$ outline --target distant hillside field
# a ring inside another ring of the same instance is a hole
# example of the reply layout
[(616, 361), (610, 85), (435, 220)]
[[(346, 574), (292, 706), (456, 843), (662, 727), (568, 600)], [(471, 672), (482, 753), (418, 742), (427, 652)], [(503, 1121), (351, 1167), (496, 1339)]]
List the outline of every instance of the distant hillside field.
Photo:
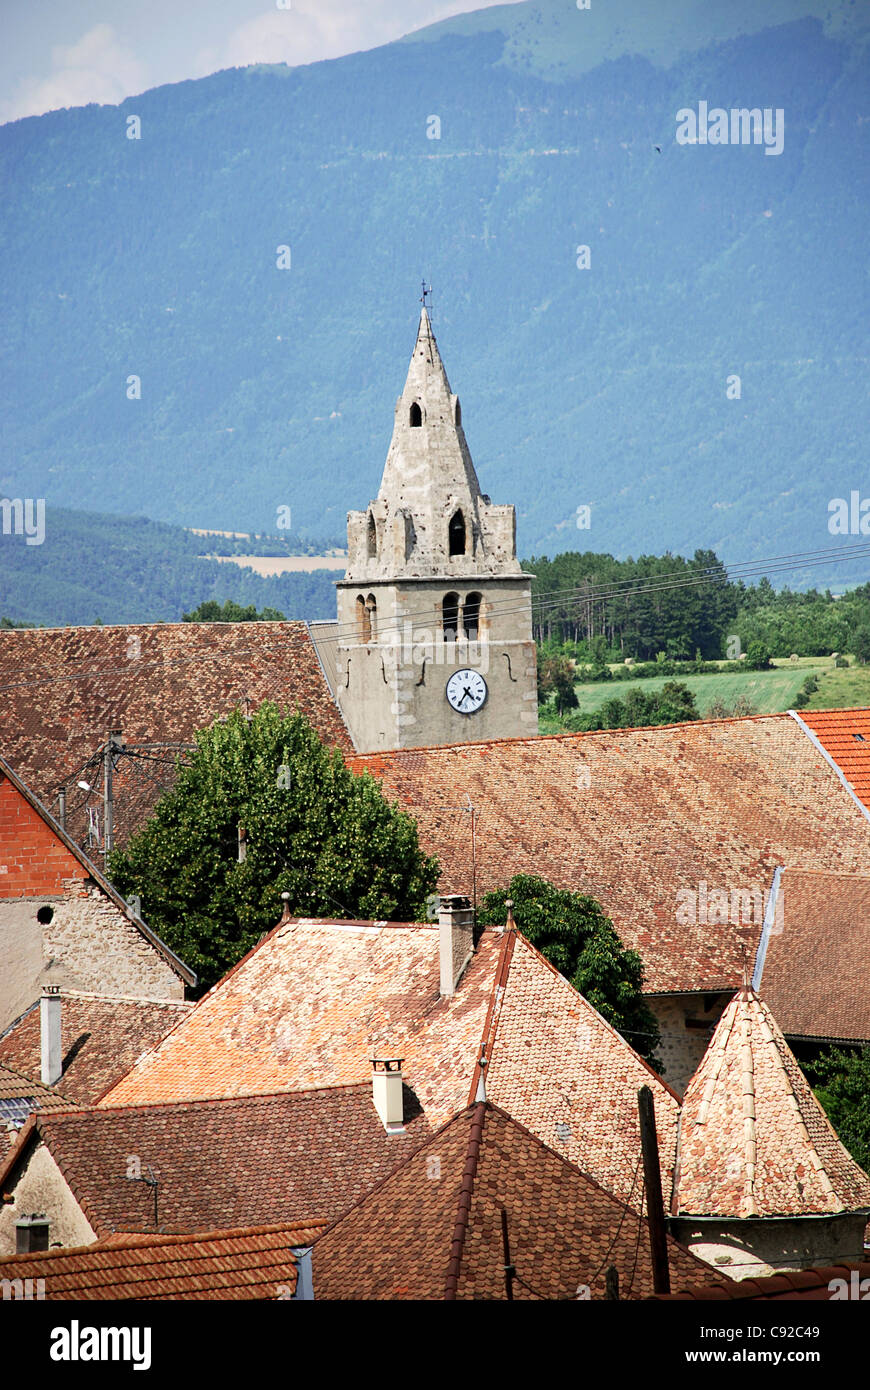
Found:
[[(300, 68), (258, 66), (164, 86), (121, 103), (55, 112), (0, 127), (4, 271), (0, 284), (0, 496), (45, 498), (49, 507), (149, 516), (178, 525), (256, 532), (272, 530), (283, 507), (306, 538), (343, 536), (347, 509), (365, 506), (378, 485), (414, 337), (421, 274), (433, 284), (433, 321), (485, 493), (517, 506), (519, 552), (534, 555), (586, 547), (620, 556), (711, 548), (727, 563), (830, 546), (828, 502), (866, 487), (866, 441), (870, 432), (870, 279), (866, 272), (866, 230), (870, 222), (869, 5), (848, 0), (598, 1), (582, 12), (571, 0), (528, 0), (460, 16), (382, 48)], [(784, 111), (784, 145), (774, 156), (761, 144), (677, 144), (677, 112), (703, 103)], [(789, 582), (859, 583), (867, 572), (853, 564), (788, 575)], [(40, 575), (63, 605), (70, 575)], [(578, 508), (590, 507), (589, 529), (578, 532)], [(127, 139), (129, 117), (140, 119), (141, 139)]]
[(719, 675), (679, 676), (583, 684), (575, 686), (580, 713), (592, 713), (613, 695), (624, 699), (629, 690), (639, 689), (646, 693), (660, 690), (669, 681), (676, 681), (687, 686), (694, 694), (699, 711), (705, 716), (713, 701), (723, 701), (731, 707), (737, 698), (748, 698), (757, 713), (771, 713), (791, 708), (795, 697), (809, 674), (809, 669), (799, 667), (761, 672), (725, 673)]
[[(669, 681), (677, 681), (692, 690), (701, 717), (708, 717), (713, 702), (720, 701), (732, 709), (737, 699), (749, 700), (756, 714), (783, 712), (794, 707), (795, 698), (809, 675), (815, 676), (819, 682), (818, 691), (810, 697), (806, 709), (822, 709), (870, 707), (870, 666), (856, 666), (852, 657), (848, 668), (836, 670), (830, 658), (801, 658), (798, 662), (780, 661), (769, 671), (678, 676), (582, 683), (575, 684), (579, 714), (592, 714), (613, 697), (623, 699), (630, 690), (640, 689), (645, 693), (660, 690)], [(541, 733), (556, 733), (563, 727), (555, 714), (548, 709), (539, 716)]]
[(335, 617), (335, 571), (300, 572), (265, 577), (231, 563), (199, 558), (196, 551), (209, 541), (178, 528), (139, 517), (124, 517), (47, 508), (44, 544), (30, 546), (19, 536), (0, 536), (0, 617), (52, 626), (88, 624), (99, 618), (105, 623), (174, 622), (206, 600), (232, 600), (242, 605), (276, 609), (289, 618), (317, 619)]

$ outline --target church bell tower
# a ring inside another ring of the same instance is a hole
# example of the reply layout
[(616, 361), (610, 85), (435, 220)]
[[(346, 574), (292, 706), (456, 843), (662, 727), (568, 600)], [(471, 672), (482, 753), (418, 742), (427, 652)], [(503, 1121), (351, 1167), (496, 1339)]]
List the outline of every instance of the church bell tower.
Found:
[(366, 511), (348, 513), (348, 566), (338, 589), (337, 698), (357, 748), (362, 752), (537, 734), (536, 662), (531, 619), (531, 575), (522, 572), (516, 554), (514, 506), (493, 504), (481, 491), (464, 433), (459, 399), (451, 390), (431, 326), (425, 295), (406, 385), (396, 404), (394, 427), (379, 492)]

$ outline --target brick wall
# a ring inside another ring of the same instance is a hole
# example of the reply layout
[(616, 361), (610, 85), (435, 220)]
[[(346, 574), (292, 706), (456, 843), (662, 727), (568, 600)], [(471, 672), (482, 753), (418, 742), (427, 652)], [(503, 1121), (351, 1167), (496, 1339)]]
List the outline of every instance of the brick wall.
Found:
[(7, 778), (0, 778), (0, 898), (30, 897), (63, 893), (66, 880), (73, 878), (84, 879), (85, 871), (80, 863)]

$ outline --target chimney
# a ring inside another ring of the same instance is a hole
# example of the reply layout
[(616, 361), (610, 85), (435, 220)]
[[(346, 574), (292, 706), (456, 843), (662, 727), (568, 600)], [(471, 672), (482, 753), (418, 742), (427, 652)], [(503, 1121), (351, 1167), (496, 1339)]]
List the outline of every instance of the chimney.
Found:
[(440, 989), (441, 996), (451, 997), (455, 992), (456, 986), (473, 953), (474, 945), (473, 937), (474, 915), (469, 899), (463, 896), (453, 895), (440, 897), (439, 918)]
[(41, 1065), (41, 1082), (49, 1087), (60, 1079), (62, 1072), (61, 1012), (60, 986), (45, 985), (40, 1002)]
[(402, 1058), (380, 1058), (372, 1057), (373, 1102), (384, 1126), (388, 1133), (404, 1133), (404, 1120)]

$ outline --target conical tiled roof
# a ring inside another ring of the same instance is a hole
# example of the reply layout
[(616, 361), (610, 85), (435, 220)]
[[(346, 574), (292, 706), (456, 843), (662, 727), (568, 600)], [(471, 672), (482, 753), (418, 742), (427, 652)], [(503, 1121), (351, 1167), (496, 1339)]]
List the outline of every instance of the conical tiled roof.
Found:
[(673, 1213), (736, 1218), (813, 1215), (870, 1208), (870, 1179), (843, 1148), (765, 1003), (746, 986), (739, 991), (722, 1016), (707, 1051), (686, 1092), (682, 1110)]

